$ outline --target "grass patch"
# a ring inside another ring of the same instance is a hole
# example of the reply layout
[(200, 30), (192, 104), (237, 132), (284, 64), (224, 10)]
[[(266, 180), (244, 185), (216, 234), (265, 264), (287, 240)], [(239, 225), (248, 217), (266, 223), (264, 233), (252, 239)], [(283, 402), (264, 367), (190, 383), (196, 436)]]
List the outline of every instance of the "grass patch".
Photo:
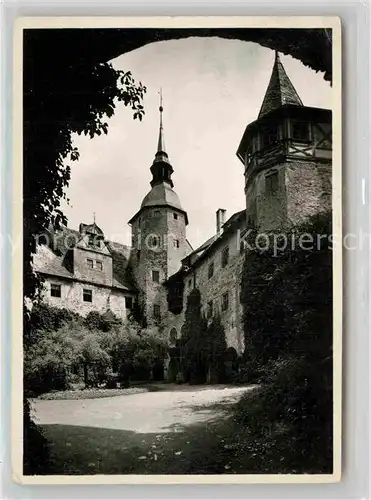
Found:
[(128, 395), (132, 395), (141, 393), (148, 392), (148, 389), (144, 387), (131, 387), (133, 388), (113, 389), (100, 389), (98, 388), (74, 390), (59, 391), (47, 393), (40, 395), (37, 399), (46, 400), (72, 400), (95, 399), (109, 397)]

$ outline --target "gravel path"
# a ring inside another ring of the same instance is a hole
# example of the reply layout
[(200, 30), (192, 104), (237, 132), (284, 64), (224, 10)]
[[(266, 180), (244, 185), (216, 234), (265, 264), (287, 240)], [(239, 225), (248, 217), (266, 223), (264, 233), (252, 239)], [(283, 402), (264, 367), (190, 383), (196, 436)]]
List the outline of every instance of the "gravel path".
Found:
[(250, 387), (218, 387), (183, 387), (143, 393), (89, 400), (34, 400), (33, 405), (34, 420), (40, 424), (49, 443), (51, 455), (49, 474), (64, 475), (125, 474), (198, 474), (233, 473), (240, 469), (230, 462), (239, 455), (235, 448), (236, 430), (234, 421), (228, 418), (230, 404), (236, 402)]
[(179, 390), (152, 392), (98, 399), (74, 400), (35, 400), (33, 404), (35, 421), (41, 425), (58, 424), (133, 431), (139, 433), (173, 432), (175, 427), (188, 425), (210, 420), (217, 416), (218, 411), (211, 405), (219, 403), (229, 403), (237, 400), (247, 388), (226, 388), (195, 389), (187, 391)]

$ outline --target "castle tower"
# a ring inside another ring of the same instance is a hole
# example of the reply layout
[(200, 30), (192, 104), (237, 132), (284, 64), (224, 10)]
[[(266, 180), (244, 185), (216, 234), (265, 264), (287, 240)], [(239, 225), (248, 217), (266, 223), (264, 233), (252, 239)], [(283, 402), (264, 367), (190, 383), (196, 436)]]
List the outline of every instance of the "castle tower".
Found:
[(277, 51), (270, 79), (257, 120), (247, 126), (237, 151), (237, 156), (244, 165), (247, 220), (249, 225), (264, 231), (293, 225), (313, 214), (331, 209), (332, 120), (331, 110), (304, 106), (281, 62)]
[(160, 122), (158, 144), (154, 160), (150, 170), (152, 174), (151, 189), (143, 199), (140, 209), (129, 222), (132, 228), (132, 266), (135, 281), (139, 291), (139, 302), (148, 323), (154, 323), (161, 324), (168, 307), (166, 293), (162, 283), (181, 268), (181, 261), (186, 255), (187, 247), (186, 236), (187, 214), (183, 209), (177, 194), (173, 189), (173, 182), (171, 177), (173, 172), (165, 147), (163, 124), (163, 108), (161, 95), (160, 110)]

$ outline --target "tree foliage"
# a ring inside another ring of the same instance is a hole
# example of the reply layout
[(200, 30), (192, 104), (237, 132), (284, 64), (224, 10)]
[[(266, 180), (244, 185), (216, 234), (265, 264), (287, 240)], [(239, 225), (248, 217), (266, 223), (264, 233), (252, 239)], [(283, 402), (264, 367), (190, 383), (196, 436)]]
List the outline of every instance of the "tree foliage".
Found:
[(201, 311), (201, 295), (198, 289), (194, 289), (188, 296), (185, 314), (185, 322), (182, 331), (182, 335), (178, 343), (182, 362), (182, 369), (186, 380), (192, 383), (202, 383), (206, 381), (218, 382), (222, 381), (224, 373), (224, 355), (226, 348), (225, 331), (219, 316), (216, 316), (208, 323)]
[(25, 346), (25, 375), (26, 387), (37, 393), (60, 389), (66, 389), (73, 380), (82, 380), (86, 387), (106, 383), (113, 373), (117, 373), (116, 379), (129, 383), (131, 377), (147, 380), (151, 377), (153, 370), (162, 366), (167, 350), (167, 345), (156, 329), (152, 328), (143, 329), (138, 324), (131, 320), (122, 321), (111, 313), (91, 313), (85, 318), (65, 310), (43, 305), (33, 308), (31, 316), (37, 326), (32, 337), (32, 341)]
[[(141, 119), (144, 113), (142, 101), (146, 89), (140, 81), (138, 85), (130, 72), (116, 71), (109, 63), (81, 56), (81, 51), (76, 50), (68, 36), (58, 45), (45, 43), (44, 35), (51, 36), (55, 30), (25, 30), (23, 85), (23, 276), (23, 295), (32, 300), (37, 300), (43, 280), (32, 269), (32, 257), (36, 250), (35, 236), (45, 233), (51, 223), (55, 228), (61, 223), (66, 223), (66, 219), (61, 209), (61, 200), (66, 197), (65, 190), (69, 183), (71, 175), (70, 163), (78, 159), (79, 153), (72, 143), (72, 133), (88, 135), (92, 138), (108, 131), (108, 120), (113, 114), (117, 102), (122, 102), (133, 110), (133, 117)], [(25, 410), (24, 417), (25, 438), (24, 443), (24, 462), (29, 464), (29, 472), (34, 464), (32, 457), (27, 455), (36, 443), (38, 430), (31, 421), (29, 412)], [(32, 339), (29, 309), (24, 305), (23, 312), (23, 329), (25, 346)], [(47, 58), (45, 54), (52, 45), (53, 55)], [(25, 390), (28, 382), (25, 378)], [(40, 434), (38, 441), (43, 439)]]
[[(314, 217), (289, 235), (294, 244), (277, 254), (272, 248), (264, 251), (254, 250), (248, 252), (245, 259), (241, 295), (245, 333), (245, 363), (250, 374), (259, 373), (263, 384), (258, 393), (253, 393), (242, 399), (238, 412), (239, 419), (245, 424), (248, 431), (248, 441), (254, 443), (258, 467), (260, 472), (330, 472), (332, 467), (332, 255), (329, 245), (329, 238), (331, 234), (331, 214)], [(316, 245), (304, 248), (298, 243), (302, 234), (311, 234)]]
[[(72, 133), (84, 134), (92, 138), (108, 132), (108, 119), (113, 116), (118, 101), (132, 109), (134, 119), (142, 119), (144, 112), (142, 101), (147, 88), (140, 82), (136, 83), (131, 73), (115, 70), (111, 63), (97, 63), (92, 66), (82, 61), (71, 62), (66, 68), (60, 61), (51, 61), (47, 72), (44, 66), (45, 62), (37, 58), (31, 70), (35, 73), (34, 87), (25, 87), (24, 96), (24, 194), (24, 227), (25, 295), (33, 299), (38, 289), (38, 277), (31, 271), (32, 255), (36, 249), (34, 236), (45, 232), (51, 223), (54, 227), (67, 222), (61, 208), (61, 200), (66, 198), (65, 190), (71, 178), (71, 163), (79, 159), (79, 152), (73, 144)], [(43, 80), (37, 77), (40, 72), (48, 77)]]

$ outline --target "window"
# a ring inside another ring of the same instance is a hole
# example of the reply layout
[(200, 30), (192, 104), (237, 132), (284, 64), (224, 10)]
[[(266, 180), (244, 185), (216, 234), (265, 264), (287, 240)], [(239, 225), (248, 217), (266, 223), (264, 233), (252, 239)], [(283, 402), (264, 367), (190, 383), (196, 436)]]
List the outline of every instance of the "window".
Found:
[(229, 306), (229, 293), (227, 292), (222, 295), (222, 311), (224, 311), (228, 310)]
[(159, 216), (160, 214), (160, 210), (154, 210), (153, 214), (155, 215), (153, 216)]
[(310, 140), (310, 136), (309, 123), (307, 122), (297, 121), (293, 121), (291, 125), (292, 131), (292, 139), (302, 141), (308, 141)]
[(88, 302), (92, 302), (92, 290), (87, 289), (83, 289), (83, 301)]
[(160, 305), (156, 304), (154, 304), (153, 307), (153, 315), (155, 319), (159, 320), (161, 316), (161, 312)]
[(277, 124), (271, 124), (267, 126), (260, 132), (260, 138), (261, 146), (264, 147), (274, 144), (278, 139), (278, 129)]
[(102, 241), (99, 236), (91, 234), (89, 234), (88, 237), (88, 246), (90, 247), (94, 247), (101, 248), (102, 244)]
[(133, 307), (133, 301), (132, 297), (125, 297), (125, 305), (126, 309), (131, 310)]
[(223, 268), (227, 266), (228, 265), (229, 257), (229, 247), (225, 247), (222, 252), (222, 266)]
[(213, 276), (214, 272), (214, 264), (213, 262), (209, 264), (208, 271), (208, 279), (209, 279)]
[(276, 192), (278, 189), (278, 173), (277, 171), (267, 175), (265, 179), (266, 185), (266, 191), (271, 194)]
[(87, 266), (92, 269), (93, 269), (93, 261), (94, 260), (90, 259), (85, 260), (87, 261)]
[(178, 239), (175, 239), (173, 243), (175, 248), (179, 248), (180, 247), (180, 243)]
[(159, 244), (159, 238), (158, 238), (155, 236), (149, 236), (148, 239), (148, 244), (149, 248), (157, 248)]
[(242, 239), (240, 242), (240, 254), (244, 254), (245, 253), (245, 249), (247, 246), (246, 242), (244, 242), (246, 241)]
[(213, 303), (211, 300), (209, 303), (208, 301), (207, 308), (207, 317), (210, 318), (213, 316)]
[(61, 298), (61, 285), (57, 284), (51, 284), (51, 286), (50, 293), (52, 297)]
[(178, 214), (177, 213), (173, 213), (173, 217), (176, 221), (178, 218)]
[(189, 288), (192, 288), (193, 287), (193, 283), (192, 279), (190, 279), (188, 285), (189, 283)]
[(152, 273), (152, 281), (158, 283), (159, 283), (160, 279), (160, 274), (158, 270), (153, 270)]
[(102, 271), (103, 269), (103, 262), (101, 261), (96, 261), (96, 266), (98, 270)]

